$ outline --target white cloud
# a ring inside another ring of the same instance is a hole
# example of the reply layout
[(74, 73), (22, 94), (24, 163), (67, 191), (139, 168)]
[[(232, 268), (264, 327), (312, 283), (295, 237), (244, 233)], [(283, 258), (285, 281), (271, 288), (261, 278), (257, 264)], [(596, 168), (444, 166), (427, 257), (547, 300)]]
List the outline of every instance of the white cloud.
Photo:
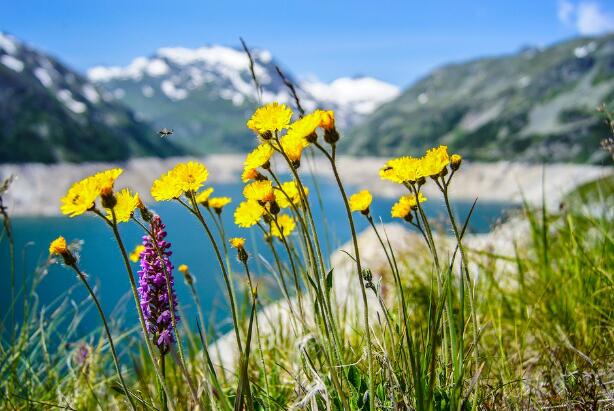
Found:
[(580, 34), (587, 35), (594, 35), (614, 31), (614, 14), (606, 11), (596, 2), (587, 1), (581, 1), (577, 5), (568, 0), (560, 0), (558, 4), (558, 8), (557, 12), (559, 20), (565, 24), (574, 27)]

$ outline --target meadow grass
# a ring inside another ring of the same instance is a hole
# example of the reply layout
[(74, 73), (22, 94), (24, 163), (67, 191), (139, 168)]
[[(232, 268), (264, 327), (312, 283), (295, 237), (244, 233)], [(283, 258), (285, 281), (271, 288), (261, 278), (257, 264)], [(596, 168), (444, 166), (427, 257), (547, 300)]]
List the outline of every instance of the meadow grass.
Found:
[[(153, 183), (152, 196), (159, 201), (172, 201), (192, 215), (209, 247), (214, 249), (232, 321), (232, 332), (219, 340), (219, 330), (204, 317), (189, 267), (172, 267), (163, 221), (132, 192), (113, 188), (122, 170), (108, 170), (76, 183), (63, 200), (62, 212), (72, 216), (93, 213), (112, 233), (124, 261), (128, 278), (125, 285), (135, 304), (132, 314), (139, 324), (131, 329), (120, 328), (106, 317), (78, 263), (79, 244), (67, 244), (61, 237), (50, 246), (50, 258), (19, 284), (15, 284), (13, 240), (9, 213), (3, 208), (2, 246), (10, 248), (10, 261), (2, 263), (4, 286), (11, 288), (11, 300), (3, 305), (0, 353), (0, 408), (5, 409), (167, 409), (274, 410), (297, 409), (411, 409), (428, 410), (562, 408), (592, 409), (614, 406), (614, 292), (614, 217), (611, 210), (614, 189), (613, 176), (582, 186), (568, 195), (557, 212), (526, 204), (519, 215), (504, 224), (528, 227), (512, 244), (513, 253), (503, 253), (499, 247), (473, 247), (466, 234), (467, 221), (457, 220), (447, 190), (462, 174), (462, 159), (442, 146), (428, 151), (423, 157), (392, 159), (381, 169), (382, 178), (402, 185), (408, 191), (393, 208), (392, 214), (414, 231), (411, 245), (401, 250), (392, 247), (386, 230), (369, 211), (372, 196), (366, 191), (347, 195), (336, 166), (336, 143), (339, 138), (331, 112), (311, 112), (288, 126), (291, 115), (283, 105), (266, 105), (247, 124), (259, 134), (260, 146), (245, 159), (245, 198), (235, 211), (235, 223), (262, 236), (261, 247), (271, 250), (270, 269), (258, 275), (275, 277), (280, 290), (267, 290), (253, 271), (258, 250), (249, 249), (243, 238), (228, 239), (220, 216), (229, 202), (203, 188), (208, 173), (204, 165), (195, 162), (181, 163)], [(316, 228), (313, 210), (320, 202), (302, 183), (301, 153), (308, 149), (328, 159), (345, 207), (351, 235), (347, 264), (334, 266), (324, 257), (322, 232)], [(50, 264), (62, 263), (78, 275), (73, 286), (88, 288), (89, 298), (73, 302), (68, 295), (41, 306), (36, 291)], [(448, 213), (443, 227), (436, 228), (423, 211), (421, 187), (425, 184), (437, 184)], [(375, 268), (361, 258), (359, 236), (353, 225), (356, 218), (367, 218), (384, 265)], [(134, 254), (142, 269), (136, 273), (118, 229), (118, 224), (137, 224), (147, 239)], [(97, 310), (101, 326), (85, 336), (77, 333), (78, 326), (89, 310)], [(177, 302), (175, 280), (181, 274), (194, 300)], [(197, 306), (197, 319), (179, 319), (182, 304)], [(23, 306), (23, 320), (15, 321), (15, 306)], [(237, 258), (243, 270), (233, 272), (230, 260)], [(263, 312), (269, 312), (276, 326), (264, 320)], [(290, 181), (280, 181), (284, 171), (292, 176)], [(281, 295), (281, 301), (272, 301), (270, 294)], [(97, 267), (86, 267), (95, 276)]]

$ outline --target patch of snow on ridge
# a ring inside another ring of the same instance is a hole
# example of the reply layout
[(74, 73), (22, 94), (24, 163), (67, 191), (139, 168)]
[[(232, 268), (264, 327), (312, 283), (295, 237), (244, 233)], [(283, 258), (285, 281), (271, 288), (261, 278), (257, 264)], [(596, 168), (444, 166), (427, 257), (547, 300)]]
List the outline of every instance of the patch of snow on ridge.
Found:
[(314, 80), (309, 80), (301, 83), (301, 87), (318, 101), (331, 103), (347, 107), (351, 105), (358, 114), (365, 115), (370, 113), (375, 110), (378, 106), (395, 98), (400, 94), (399, 88), (391, 84), (369, 77), (352, 78), (346, 77), (342, 77), (330, 83), (325, 83)]
[(36, 67), (38, 68), (34, 69), (34, 74), (44, 87), (48, 88), (52, 86), (53, 85), (53, 81), (52, 77), (46, 69), (41, 67)]
[(13, 37), (6, 34), (0, 32), (0, 48), (2, 48), (6, 53), (11, 54), (15, 54), (17, 51), (17, 42)]
[(17, 72), (19, 72), (23, 71), (24, 65), (24, 63), (18, 59), (8, 54), (7, 54), (0, 56), (0, 62), (7, 67)]
[(164, 80), (161, 85), (161, 88), (165, 95), (172, 100), (181, 100), (186, 98), (188, 94), (187, 90), (179, 88), (176, 88), (175, 84), (169, 80)]
[(77, 114), (82, 114), (87, 110), (87, 106), (82, 102), (76, 101), (73, 97), (72, 92), (66, 89), (61, 89), (63, 90), (58, 91), (57, 96), (58, 98), (68, 109)]
[(90, 84), (86, 84), (82, 87), (82, 91), (84, 95), (91, 103), (95, 104), (99, 102), (100, 100), (100, 96), (95, 87)]
[(89, 79), (93, 81), (105, 82), (116, 78), (127, 79), (132, 79), (139, 80), (146, 74), (152, 77), (159, 77), (169, 72), (169, 67), (163, 60), (155, 58), (150, 60), (150, 59), (143, 57), (136, 57), (128, 66), (124, 67), (113, 66), (109, 67), (101, 66), (94, 67), (88, 70), (87, 75)]
[(180, 65), (188, 65), (197, 62), (204, 62), (215, 65), (221, 65), (226, 66), (235, 70), (244, 70), (248, 68), (249, 62), (247, 57), (244, 52), (231, 48), (220, 46), (211, 46), (192, 49), (180, 47), (170, 48), (162, 48), (158, 50), (158, 55)]

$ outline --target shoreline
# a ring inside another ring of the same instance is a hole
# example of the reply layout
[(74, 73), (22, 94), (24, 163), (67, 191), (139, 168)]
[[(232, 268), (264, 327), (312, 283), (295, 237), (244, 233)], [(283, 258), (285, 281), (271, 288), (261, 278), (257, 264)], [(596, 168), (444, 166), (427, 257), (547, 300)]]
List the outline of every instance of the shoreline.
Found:
[[(12, 174), (18, 177), (4, 197), (4, 202), (12, 216), (22, 217), (51, 216), (60, 215), (59, 200), (73, 182), (106, 168), (119, 166), (125, 169), (117, 188), (129, 187), (140, 193), (145, 202), (152, 202), (149, 189), (153, 180), (179, 162), (190, 160), (202, 161), (209, 170), (208, 185), (240, 182), (244, 154), (217, 154), (203, 157), (144, 158), (132, 159), (124, 162), (104, 163), (69, 163), (47, 164), (35, 163), (13, 164), (0, 164), (0, 176), (2, 180)], [(542, 200), (542, 178), (545, 178), (544, 192), (548, 208), (556, 208), (565, 194), (583, 183), (611, 174), (613, 168), (592, 165), (559, 163), (542, 165), (502, 161), (493, 163), (464, 162), (450, 189), (450, 195), (452, 199), (521, 203), (524, 199), (531, 204), (540, 204)], [(357, 189), (368, 189), (376, 196), (391, 198), (405, 194), (401, 186), (380, 180), (378, 172), (388, 158), (339, 156), (338, 163), (341, 176), (344, 183)], [(305, 156), (300, 169), (304, 172), (311, 170), (318, 176), (334, 178), (325, 158)], [(431, 183), (424, 187), (425, 196), (434, 195), (436, 189)]]

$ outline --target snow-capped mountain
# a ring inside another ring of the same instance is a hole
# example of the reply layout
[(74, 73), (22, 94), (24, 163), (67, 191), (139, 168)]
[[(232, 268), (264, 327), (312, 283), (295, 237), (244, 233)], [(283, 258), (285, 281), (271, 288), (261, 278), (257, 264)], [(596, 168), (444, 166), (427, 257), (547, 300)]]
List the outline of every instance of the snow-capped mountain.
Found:
[[(133, 109), (142, 117), (161, 127), (173, 127), (176, 131), (176, 139), (196, 152), (202, 152), (247, 149), (254, 143), (245, 127), (245, 121), (259, 101), (266, 102), (277, 101), (294, 105), (293, 97), (274, 68), (279, 65), (268, 50), (253, 50), (254, 72), (261, 88), (260, 97), (249, 70), (249, 60), (243, 50), (214, 45), (195, 49), (179, 48), (161, 48), (151, 57), (137, 57), (126, 67), (94, 67), (88, 71), (88, 77)], [(395, 86), (369, 77), (341, 78), (327, 84), (314, 79), (298, 81), (285, 69), (285, 74), (296, 87), (303, 107), (308, 110), (319, 108), (336, 110), (339, 128), (346, 129), (355, 124), (382, 104), (396, 97), (400, 90)]]
[(131, 111), (115, 101), (114, 97), (108, 93), (100, 90), (83, 76), (73, 71), (56, 59), (32, 48), (10, 35), (0, 32), (0, 125), (0, 162), (17, 162), (30, 161), (53, 162), (57, 161), (116, 160), (145, 155), (173, 155), (181, 152), (173, 144), (163, 145), (151, 127), (136, 119)]

